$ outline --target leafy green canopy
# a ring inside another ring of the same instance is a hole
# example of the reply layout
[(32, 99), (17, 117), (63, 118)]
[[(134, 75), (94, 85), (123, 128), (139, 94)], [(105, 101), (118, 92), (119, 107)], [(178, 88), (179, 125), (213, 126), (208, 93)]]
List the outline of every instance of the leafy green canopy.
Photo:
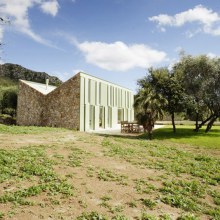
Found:
[(149, 68), (149, 75), (138, 81), (139, 90), (135, 98), (135, 102), (134, 106), (136, 110), (136, 117), (139, 122), (143, 124), (154, 124), (155, 121), (162, 117), (164, 111), (171, 116), (174, 134), (176, 132), (175, 121), (175, 113), (183, 113), (190, 119), (196, 121), (196, 132), (206, 123), (208, 122), (206, 132), (210, 130), (213, 124), (220, 116), (220, 58), (211, 58), (204, 55), (198, 56), (182, 55), (179, 60), (170, 71), (168, 68)]

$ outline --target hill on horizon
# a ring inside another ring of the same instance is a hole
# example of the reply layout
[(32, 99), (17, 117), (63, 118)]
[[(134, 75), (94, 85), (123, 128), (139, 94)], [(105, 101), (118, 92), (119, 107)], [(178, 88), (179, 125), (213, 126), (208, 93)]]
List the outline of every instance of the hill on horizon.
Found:
[(6, 123), (4, 117), (3, 115), (3, 119), (1, 114), (3, 114), (10, 115), (14, 117), (16, 114), (17, 97), (18, 89), (18, 85), (19, 79), (31, 81), (41, 83), (45, 83), (45, 79), (49, 79), (49, 84), (51, 85), (58, 86), (62, 84), (62, 82), (58, 77), (52, 76), (44, 72), (38, 72), (30, 70), (17, 64), (5, 63), (7, 64), (4, 64), (0, 65), (0, 123)]
[(0, 64), (0, 85), (3, 86), (8, 86), (6, 85), (11, 84), (15, 85), (18, 83), (19, 79), (31, 81), (41, 83), (45, 83), (45, 79), (49, 79), (50, 86), (51, 85), (58, 86), (63, 83), (62, 82), (59, 78), (55, 76), (51, 76), (48, 74), (44, 72), (39, 72), (31, 70), (21, 66), (21, 65), (9, 63), (4, 63), (6, 64)]

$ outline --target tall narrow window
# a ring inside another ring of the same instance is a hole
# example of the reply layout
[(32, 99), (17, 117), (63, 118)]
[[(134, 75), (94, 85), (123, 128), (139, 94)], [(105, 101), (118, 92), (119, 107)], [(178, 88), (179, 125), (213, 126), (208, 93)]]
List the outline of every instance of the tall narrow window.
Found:
[(89, 79), (88, 82), (88, 101), (90, 104), (91, 100), (91, 79)]
[(111, 97), (112, 93), (112, 86), (109, 86), (109, 106), (112, 106), (112, 101)]
[(127, 91), (124, 91), (124, 97), (125, 103), (125, 107), (127, 107)]
[(110, 106), (108, 109), (108, 127), (110, 127), (111, 129), (112, 125), (112, 109)]
[(127, 93), (127, 98), (128, 102), (127, 103), (127, 107), (130, 108), (130, 92)]
[(101, 82), (99, 82), (99, 105), (101, 105)]
[(104, 128), (104, 108), (105, 107), (101, 106), (99, 108), (99, 127)]
[(117, 94), (118, 90), (119, 89), (115, 88), (115, 106), (118, 106), (118, 101), (117, 98), (118, 100), (118, 95)]
[(116, 88), (112, 87), (112, 105), (114, 108), (115, 104), (115, 91), (114, 93), (115, 89)]
[(95, 114), (95, 107), (92, 105), (90, 105), (89, 120), (89, 126), (91, 130), (94, 130)]
[(120, 108), (118, 110), (118, 122), (120, 125), (121, 121), (124, 121), (124, 110)]
[(109, 86), (107, 84), (107, 104), (108, 106), (110, 102), (109, 97)]
[(118, 89), (118, 106), (121, 107), (121, 89)]
[(95, 82), (95, 105), (98, 105), (98, 90), (97, 92), (98, 88), (98, 82)]
[(121, 100), (120, 106), (121, 104), (121, 107), (125, 107), (123, 105), (123, 93), (121, 92), (123, 92), (121, 88), (120, 92), (121, 90), (120, 99), (121, 97), (120, 101)]

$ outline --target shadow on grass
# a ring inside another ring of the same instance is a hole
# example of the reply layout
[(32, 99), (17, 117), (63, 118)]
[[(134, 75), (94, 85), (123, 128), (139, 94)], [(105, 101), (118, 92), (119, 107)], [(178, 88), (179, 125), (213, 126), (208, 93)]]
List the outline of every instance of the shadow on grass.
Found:
[(182, 128), (177, 128), (176, 133), (173, 133), (173, 132), (172, 128), (162, 128), (154, 131), (154, 139), (160, 140), (171, 139), (175, 139), (192, 138), (198, 138), (203, 137), (212, 138), (219, 137), (220, 139), (220, 129), (212, 129), (209, 133), (205, 133), (205, 129), (200, 130), (199, 132), (195, 132), (191, 126), (191, 128), (187, 127), (180, 127)]
[[(193, 127), (180, 127), (182, 128), (177, 128), (176, 133), (173, 133), (173, 132), (172, 128), (162, 128), (158, 129), (153, 132), (153, 140), (158, 140), (181, 139), (189, 138), (189, 139), (193, 138), (194, 139), (202, 137), (213, 138), (220, 138), (220, 127), (212, 129), (209, 133), (205, 133), (205, 131), (203, 128), (201, 131), (197, 132), (196, 133), (193, 129)], [(143, 139), (148, 140), (148, 135), (144, 133), (140, 134), (121, 134), (117, 135), (109, 134), (98, 134), (98, 135), (106, 137), (114, 137), (126, 139)]]

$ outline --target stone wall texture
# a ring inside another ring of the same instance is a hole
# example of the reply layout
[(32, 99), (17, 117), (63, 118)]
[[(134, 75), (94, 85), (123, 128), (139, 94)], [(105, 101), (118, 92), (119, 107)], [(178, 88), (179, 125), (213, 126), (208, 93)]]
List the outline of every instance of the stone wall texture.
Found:
[(40, 126), (42, 123), (42, 115), (44, 110), (43, 108), (43, 104), (45, 100), (45, 96), (31, 87), (21, 81), (20, 80), (19, 85), (18, 101), (17, 108), (17, 124), (29, 126), (32, 125)]
[(70, 128), (74, 129), (79, 130), (80, 124), (80, 74), (78, 74), (73, 77), (50, 93), (46, 95), (44, 95), (23, 82), (20, 80), (19, 89), (18, 99), (17, 118), (17, 125), (23, 125), (29, 126), (31, 125), (42, 126), (59, 127)]

